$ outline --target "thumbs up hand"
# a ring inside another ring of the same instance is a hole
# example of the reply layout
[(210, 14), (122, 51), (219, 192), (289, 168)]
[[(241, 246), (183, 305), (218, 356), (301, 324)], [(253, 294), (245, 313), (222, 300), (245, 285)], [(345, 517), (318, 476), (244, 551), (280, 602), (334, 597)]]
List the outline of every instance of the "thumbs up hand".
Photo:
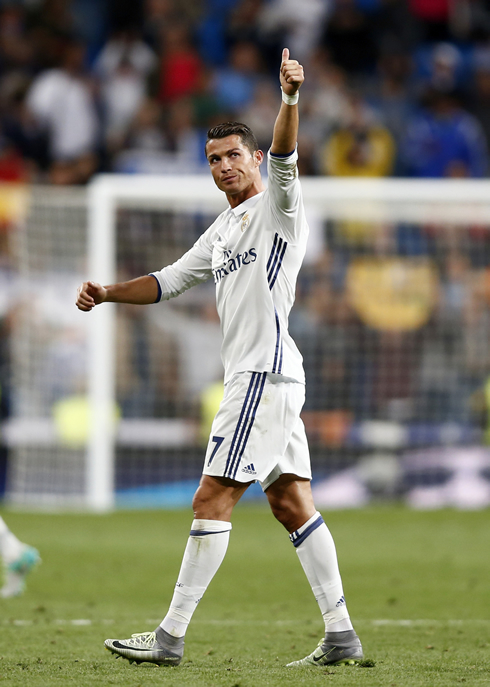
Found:
[(285, 94), (290, 96), (296, 94), (304, 80), (304, 76), (303, 67), (295, 60), (291, 60), (289, 57), (289, 49), (284, 47), (282, 54), (282, 60), (280, 70), (280, 84)]

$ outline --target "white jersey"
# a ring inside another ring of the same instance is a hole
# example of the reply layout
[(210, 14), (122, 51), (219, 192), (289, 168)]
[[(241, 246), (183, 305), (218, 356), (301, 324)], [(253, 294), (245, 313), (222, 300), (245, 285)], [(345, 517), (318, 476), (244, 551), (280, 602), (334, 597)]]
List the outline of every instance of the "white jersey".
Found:
[(160, 300), (166, 300), (181, 293), (195, 284), (214, 278), (216, 286), (216, 300), (223, 338), (221, 355), (225, 371), (225, 384), (236, 373), (248, 371), (277, 373), (303, 383), (305, 381), (301, 355), (288, 332), (288, 317), (294, 301), (297, 276), (304, 257), (308, 233), (297, 169), (297, 151), (289, 156), (268, 155), (268, 188), (234, 208), (229, 208), (222, 213), (182, 258), (158, 272), (152, 273), (161, 287)]

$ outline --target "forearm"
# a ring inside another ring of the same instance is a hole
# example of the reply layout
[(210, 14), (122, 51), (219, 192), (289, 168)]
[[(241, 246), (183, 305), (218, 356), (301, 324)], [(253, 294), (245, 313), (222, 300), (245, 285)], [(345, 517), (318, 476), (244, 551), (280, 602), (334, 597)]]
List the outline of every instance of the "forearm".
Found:
[(286, 155), (294, 151), (296, 147), (299, 123), (298, 105), (288, 105), (283, 101), (274, 126), (273, 137), (271, 148), (271, 153), (278, 155)]
[(159, 295), (158, 282), (153, 276), (145, 275), (129, 281), (111, 285), (105, 287), (107, 295), (104, 302), (111, 302), (143, 305), (155, 303)]
[[(295, 60), (289, 60), (289, 49), (284, 47), (282, 55), (282, 60), (279, 77), (283, 96), (280, 109), (274, 126), (272, 146), (271, 147), (271, 153), (277, 155), (287, 155), (293, 152), (296, 147), (299, 124), (299, 117), (297, 101), (299, 89), (304, 80), (304, 75), (302, 66)], [(292, 100), (294, 104), (287, 103)]]

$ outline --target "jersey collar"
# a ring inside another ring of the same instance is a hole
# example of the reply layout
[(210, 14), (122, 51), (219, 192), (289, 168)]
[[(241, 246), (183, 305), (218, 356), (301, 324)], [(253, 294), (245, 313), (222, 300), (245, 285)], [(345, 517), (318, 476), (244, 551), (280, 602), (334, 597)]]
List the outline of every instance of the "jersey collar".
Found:
[(239, 205), (234, 208), (230, 208), (231, 213), (233, 213), (235, 217), (239, 217), (254, 207), (265, 191), (262, 191), (248, 199)]

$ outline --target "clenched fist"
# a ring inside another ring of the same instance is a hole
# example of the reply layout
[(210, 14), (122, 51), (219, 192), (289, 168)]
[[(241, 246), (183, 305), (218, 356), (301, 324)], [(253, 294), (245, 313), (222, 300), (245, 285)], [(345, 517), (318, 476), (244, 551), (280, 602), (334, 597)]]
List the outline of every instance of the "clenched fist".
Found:
[(101, 284), (91, 281), (83, 283), (77, 290), (77, 296), (76, 305), (80, 310), (88, 312), (92, 310), (97, 305), (105, 301), (107, 296), (107, 291)]

